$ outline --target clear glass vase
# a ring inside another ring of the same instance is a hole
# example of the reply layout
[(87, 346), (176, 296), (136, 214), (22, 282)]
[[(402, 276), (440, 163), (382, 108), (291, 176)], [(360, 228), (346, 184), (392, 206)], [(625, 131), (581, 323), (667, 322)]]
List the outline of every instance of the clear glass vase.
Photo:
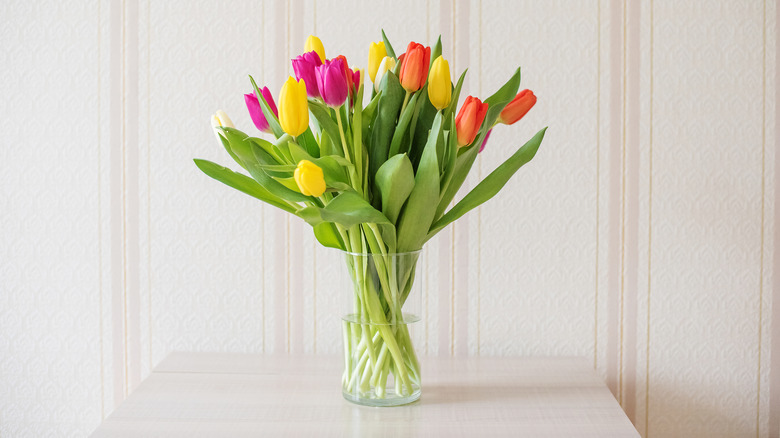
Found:
[(342, 331), (344, 347), (344, 371), (342, 379), (342, 390), (344, 398), (354, 403), (371, 406), (396, 406), (410, 403), (419, 399), (421, 394), (421, 370), (414, 346), (416, 338), (414, 326), (420, 319), (421, 287), (421, 251), (400, 254), (373, 254), (341, 252), (346, 263), (341, 276), (342, 293), (345, 308), (342, 319)]

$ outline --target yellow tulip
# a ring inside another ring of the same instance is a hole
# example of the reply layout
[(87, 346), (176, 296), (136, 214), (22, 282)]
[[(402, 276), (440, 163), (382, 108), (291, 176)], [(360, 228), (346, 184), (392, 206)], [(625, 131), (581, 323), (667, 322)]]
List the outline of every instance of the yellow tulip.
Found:
[(448, 62), (441, 55), (434, 60), (432, 65), (428, 80), (428, 95), (433, 106), (440, 110), (449, 106), (451, 99), (452, 87)]
[(322, 195), (326, 189), (326, 185), (322, 169), (312, 162), (308, 160), (301, 160), (298, 164), (294, 172), (294, 179), (300, 190), (303, 195), (318, 197)]
[(285, 132), (294, 137), (299, 135), (306, 131), (309, 123), (309, 119), (307, 95), (306, 86), (304, 80), (297, 81), (292, 77), (288, 77), (281, 90), (279, 100), (279, 119), (281, 127)]
[(381, 84), (382, 80), (387, 72), (394, 69), (396, 65), (396, 61), (393, 57), (385, 56), (379, 65), (374, 83), (374, 87), (377, 92), (379, 91), (379, 85)]
[(382, 60), (387, 54), (384, 41), (377, 43), (371, 43), (369, 50), (368, 68), (369, 76), (374, 83), (376, 77), (377, 71)]
[(307, 39), (305, 43), (305, 48), (304, 52), (315, 51), (320, 58), (321, 62), (325, 62), (325, 52), (323, 44), (319, 38), (311, 34)]
[(211, 116), (211, 122), (212, 128), (217, 139), (220, 140), (220, 131), (216, 128), (223, 127), (235, 128), (234, 124), (224, 111), (218, 110), (215, 114)]

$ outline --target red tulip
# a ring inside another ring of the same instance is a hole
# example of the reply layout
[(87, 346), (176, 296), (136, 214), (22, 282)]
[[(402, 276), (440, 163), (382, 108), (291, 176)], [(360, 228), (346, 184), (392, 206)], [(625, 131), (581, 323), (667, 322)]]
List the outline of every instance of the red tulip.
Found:
[(537, 99), (531, 90), (525, 89), (516, 95), (516, 96), (502, 111), (499, 117), (499, 122), (508, 125), (513, 124), (519, 120), (533, 107), (537, 100)]
[(456, 125), (458, 146), (461, 147), (471, 144), (474, 140), (478, 133), (487, 113), (488, 103), (483, 103), (477, 98), (472, 96), (468, 96), (465, 101), (458, 114), (455, 121)]
[(398, 58), (402, 63), (399, 77), (402, 87), (408, 92), (413, 92), (422, 88), (426, 82), (430, 63), (431, 49), (415, 42), (410, 42), (405, 53)]

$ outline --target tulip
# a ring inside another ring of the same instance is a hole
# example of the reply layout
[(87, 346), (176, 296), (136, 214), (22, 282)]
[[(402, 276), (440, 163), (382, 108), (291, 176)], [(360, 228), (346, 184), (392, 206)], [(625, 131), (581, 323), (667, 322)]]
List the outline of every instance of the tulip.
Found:
[(308, 105), (305, 81), (302, 79), (297, 81), (292, 77), (288, 77), (281, 90), (279, 100), (279, 116), (281, 127), (285, 132), (294, 137), (299, 135), (306, 131), (309, 121)]
[(451, 101), (452, 87), (448, 62), (442, 56), (438, 56), (434, 61), (431, 68), (428, 86), (428, 95), (430, 100), (434, 107), (438, 110), (448, 107)]
[(217, 139), (220, 140), (221, 132), (218, 128), (223, 127), (235, 128), (234, 124), (224, 111), (218, 109), (215, 114), (211, 116), (211, 122), (212, 128)]
[(337, 58), (333, 60), (327, 60), (320, 66), (316, 67), (316, 76), (318, 88), (321, 95), (326, 104), (332, 107), (337, 107), (344, 104), (349, 92), (347, 79), (342, 60)]
[(382, 61), (387, 55), (384, 41), (377, 43), (371, 43), (369, 50), (368, 68), (369, 76), (374, 83), (379, 65)]
[(321, 66), (322, 62), (318, 54), (314, 51), (310, 51), (293, 59), (292, 64), (295, 75), (298, 80), (303, 79), (306, 85), (308, 97), (319, 98), (320, 94), (317, 85), (315, 70), (316, 66)]
[(456, 125), (458, 146), (461, 147), (471, 144), (477, 135), (486, 115), (488, 107), (488, 103), (482, 103), (479, 99), (468, 95), (456, 118)]
[(500, 114), (498, 121), (504, 124), (509, 125), (513, 124), (522, 118), (536, 103), (537, 99), (531, 90), (525, 89), (516, 95), (516, 97), (508, 104), (505, 107)]
[(408, 92), (413, 92), (419, 90), (424, 86), (427, 79), (430, 60), (430, 48), (414, 42), (410, 42), (404, 55), (401, 60), (402, 64), (399, 77), (402, 87)]
[[(258, 97), (255, 92), (248, 94), (244, 94), (245, 100), (248, 110), (253, 122), (258, 130), (265, 132), (271, 132), (268, 122), (262, 110)], [(260, 90), (263, 97), (274, 114), (278, 117), (278, 112), (271, 93), (268, 87), (264, 87)]]
[(300, 190), (303, 195), (318, 197), (322, 195), (326, 189), (326, 184), (324, 178), (323, 170), (311, 161), (307, 160), (301, 160), (298, 164), (294, 172), (294, 179)]
[(477, 152), (481, 153), (484, 149), (489, 138), (492, 132), (492, 129), (489, 129), (484, 138), (481, 146), (479, 151)]
[(310, 35), (307, 39), (305, 43), (305, 52), (315, 51), (319, 57), (321, 62), (325, 62), (325, 52), (324, 47), (320, 39), (316, 36)]
[(347, 83), (347, 87), (350, 97), (352, 96), (354, 83), (353, 82), (353, 71), (349, 68), (347, 59), (344, 55), (340, 55), (333, 59), (336, 60), (340, 60), (342, 64), (342, 69)]
[(374, 88), (378, 93), (382, 80), (387, 72), (393, 70), (396, 65), (396, 60), (390, 56), (383, 58), (377, 70), (374, 83)]

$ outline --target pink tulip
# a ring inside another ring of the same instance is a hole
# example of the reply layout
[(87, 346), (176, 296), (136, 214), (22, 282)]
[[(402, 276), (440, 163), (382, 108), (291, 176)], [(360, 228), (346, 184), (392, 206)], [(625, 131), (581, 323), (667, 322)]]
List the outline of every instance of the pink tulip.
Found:
[(317, 81), (316, 79), (315, 68), (323, 64), (318, 54), (314, 50), (292, 59), (292, 63), (293, 69), (298, 80), (303, 79), (306, 85), (307, 95), (312, 98), (319, 98), (320, 94)]
[(317, 86), (322, 97), (326, 104), (332, 107), (337, 107), (344, 104), (349, 92), (345, 69), (341, 59), (335, 59), (331, 60), (325, 60), (323, 64), (315, 68), (316, 74)]
[[(254, 92), (249, 94), (244, 94), (246, 104), (253, 122), (258, 130), (265, 132), (271, 132), (268, 121), (266, 119), (262, 111), (262, 107), (256, 94)], [(273, 112), (278, 118), (278, 111), (273, 99), (272, 95), (267, 86), (259, 90)]]

